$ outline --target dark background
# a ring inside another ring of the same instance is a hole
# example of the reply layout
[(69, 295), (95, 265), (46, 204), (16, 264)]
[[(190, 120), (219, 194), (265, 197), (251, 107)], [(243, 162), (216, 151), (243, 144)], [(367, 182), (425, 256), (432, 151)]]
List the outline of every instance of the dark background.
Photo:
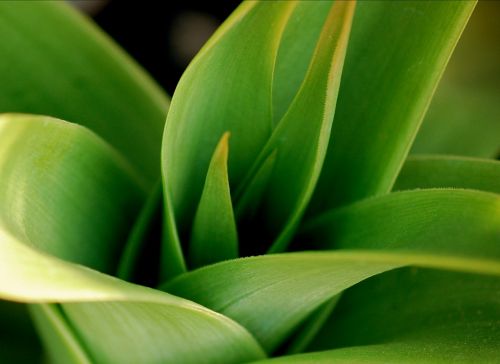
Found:
[(88, 0), (74, 2), (79, 7), (92, 16), (99, 26), (113, 38), (158, 81), (171, 96), (179, 78), (191, 59), (216, 28), (222, 23), (239, 4), (241, 0), (202, 1), (184, 0), (162, 1)]

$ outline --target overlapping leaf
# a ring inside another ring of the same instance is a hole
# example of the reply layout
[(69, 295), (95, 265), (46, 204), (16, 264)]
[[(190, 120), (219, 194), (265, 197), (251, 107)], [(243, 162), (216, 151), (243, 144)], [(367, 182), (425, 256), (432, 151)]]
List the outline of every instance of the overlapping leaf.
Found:
[(273, 169), (259, 214), (259, 228), (271, 236), (257, 236), (257, 239), (272, 239), (267, 244), (273, 244), (271, 252), (284, 251), (308, 203), (320, 173), (327, 147), (337, 96), (355, 3), (338, 1), (334, 3), (329, 12), (324, 26), (322, 30), (309, 68), (301, 86), (291, 104), (248, 174), (241, 188), (245, 188), (245, 184), (254, 174), (258, 175), (258, 169), (275, 150), (276, 160), (273, 165)]
[(169, 113), (163, 139), (162, 164), (164, 182), (167, 228), (162, 267), (166, 276), (173, 276), (184, 271), (185, 267), (176, 227), (184, 234), (188, 230), (201, 194), (207, 168), (215, 145), (224, 132), (229, 131), (231, 135), (231, 154), (228, 165), (230, 185), (238, 183), (255, 159), (271, 133), (272, 121), (272, 81), (274, 65), (282, 31), (296, 3), (290, 2), (246, 2), (241, 5), (208, 42), (189, 66), (178, 84)]
[(81, 126), (46, 117), (10, 114), (3, 114), (0, 119), (0, 223), (31, 245), (64, 259), (80, 263), (107, 272), (116, 269), (116, 264), (130, 225), (137, 215), (144, 196), (145, 185), (126, 161), (112, 148), (94, 134)]
[[(446, 363), (495, 362), (500, 354), (498, 324), (500, 317), (499, 305), (500, 301), (500, 283), (497, 277), (478, 276), (469, 274), (410, 269), (404, 269), (386, 273), (368, 280), (346, 291), (332, 316), (316, 339), (310, 350), (321, 350), (334, 348), (351, 347), (318, 354), (307, 355), (303, 358), (316, 359), (318, 363), (327, 362), (359, 362), (394, 363), (398, 362), (421, 363)], [(302, 362), (298, 356), (296, 362)]]
[(321, 211), (366, 197), (389, 192), (404, 161), (441, 75), (456, 43), (475, 5), (475, 1), (445, 2), (405, 1), (366, 1), (359, 4), (353, 22), (353, 30), (346, 59), (329, 149), (311, 208), (311, 212)]
[[(0, 298), (24, 302), (64, 302), (62, 308), (81, 341), (76, 339), (92, 361), (129, 363), (181, 361), (188, 363), (240, 362), (262, 357), (262, 351), (248, 332), (231, 320), (194, 303), (146, 287), (136, 286), (89, 269), (51, 257), (29, 247), (2, 228), (0, 232)], [(196, 349), (185, 338), (197, 343)]]
[(198, 302), (233, 319), (248, 329), (259, 341), (268, 353), (272, 352), (317, 308), (337, 294), (363, 280), (380, 273), (406, 265), (414, 265), (496, 275), (500, 275), (500, 262), (482, 257), (478, 247), (477, 255), (462, 258), (453, 254), (437, 256), (412, 253), (404, 254), (394, 254), (382, 252), (354, 252), (350, 251), (295, 253), (272, 255), (248, 258), (220, 263), (181, 275), (162, 288), (166, 291)]

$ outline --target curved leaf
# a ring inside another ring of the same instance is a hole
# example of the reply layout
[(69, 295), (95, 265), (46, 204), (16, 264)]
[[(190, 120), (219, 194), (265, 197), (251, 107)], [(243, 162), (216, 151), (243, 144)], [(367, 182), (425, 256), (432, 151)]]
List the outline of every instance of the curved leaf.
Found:
[(393, 190), (403, 190), (419, 188), (430, 188), (443, 187), (464, 188), (488, 191), (496, 193), (500, 193), (500, 162), (495, 160), (441, 155), (425, 155), (421, 156), (410, 156), (406, 161), (394, 185)]
[(162, 287), (165, 291), (190, 299), (233, 319), (248, 329), (269, 353), (273, 352), (314, 310), (337, 294), (363, 280), (380, 273), (406, 265), (413, 265), (488, 274), (500, 275), (500, 261), (481, 257), (480, 246), (475, 254), (464, 258), (450, 254), (445, 256), (423, 255), (415, 253), (400, 254), (380, 252), (350, 251), (291, 253), (246, 258), (223, 262), (183, 274)]
[(386, 273), (370, 279), (346, 291), (326, 325), (320, 332), (310, 349), (314, 350), (332, 348), (353, 347), (329, 351), (330, 360), (339, 359), (357, 359), (361, 362), (459, 363), (482, 362), (495, 362), (500, 355), (498, 323), (500, 319), (500, 300), (499, 281), (497, 277), (479, 276), (453, 272), (442, 272), (414, 269), (403, 269)]
[(310, 209), (315, 213), (371, 196), (389, 192), (404, 161), (439, 80), (454, 47), (475, 5), (475, 1), (430, 2), (424, 1), (366, 1), (359, 4), (353, 22), (352, 34), (346, 58), (335, 118), (332, 128), (329, 147), (320, 179)]
[(127, 229), (134, 219), (144, 198), (144, 186), (124, 159), (101, 139), (84, 127), (48, 117), (13, 114), (0, 115), (0, 213), (0, 223), (31, 245), (61, 258), (87, 265), (99, 270), (110, 271), (115, 269), (123, 241), (128, 233)]
[[(2, 228), (0, 232), (0, 299), (37, 303), (63, 302), (62, 308), (92, 360), (96, 362), (144, 363), (153, 362), (216, 363), (223, 361), (233, 363), (252, 360), (263, 357), (262, 351), (250, 334), (239, 325), (225, 317), (189, 301), (148, 288), (134, 285), (83, 267), (57, 259), (27, 246)], [(186, 336), (198, 344), (195, 349), (190, 341), (185, 341)]]
[(0, 112), (18, 112), (48, 115), (84, 125), (98, 134), (120, 151), (145, 178), (150, 189), (159, 177), (159, 163), (161, 136), (168, 105), (168, 99), (153, 81), (120, 49), (87, 19), (61, 1), (0, 1), (0, 32), (2, 39), (0, 46), (0, 77), (2, 84), (0, 91)]
[(319, 249), (354, 249), (427, 253), (431, 253), (437, 256), (448, 255), (467, 257), (472, 256), (487, 259), (500, 259), (500, 195), (472, 190), (444, 190), (421, 190), (400, 192), (361, 201), (318, 217), (305, 227), (304, 235), (299, 239)]

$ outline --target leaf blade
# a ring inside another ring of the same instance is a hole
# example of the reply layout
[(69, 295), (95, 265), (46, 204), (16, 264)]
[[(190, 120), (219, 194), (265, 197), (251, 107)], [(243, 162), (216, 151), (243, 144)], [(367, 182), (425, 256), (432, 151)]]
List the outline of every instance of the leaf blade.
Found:
[(439, 3), (370, 1), (360, 3), (353, 21), (353, 30), (346, 59), (343, 80), (340, 90), (336, 118), (333, 123), (330, 146), (310, 211), (314, 213), (364, 198), (389, 192), (408, 152), (441, 75), (453, 49), (474, 7), (475, 2), (443, 2)]

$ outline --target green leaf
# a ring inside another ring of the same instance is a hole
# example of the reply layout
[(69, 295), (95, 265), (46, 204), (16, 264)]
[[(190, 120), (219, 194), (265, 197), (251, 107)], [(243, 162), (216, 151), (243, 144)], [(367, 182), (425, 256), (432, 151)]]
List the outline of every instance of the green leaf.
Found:
[(355, 2), (335, 2), (329, 12), (305, 78), (291, 105), (278, 125), (247, 176), (251, 178), (272, 152), (276, 150), (277, 154), (272, 173), (259, 215), (262, 219), (263, 230), (269, 231), (272, 239), (276, 239), (271, 249), (272, 252), (284, 251), (309, 201), (320, 173), (327, 147), (331, 125), (333, 118), (344, 58)]
[(410, 363), (447, 363), (496, 362), (500, 354), (498, 323), (500, 319), (500, 312), (498, 308), (500, 301), (499, 278), (458, 273), (442, 272), (414, 269), (404, 269), (386, 273), (368, 280), (346, 291), (326, 326), (319, 334), (311, 350), (348, 347), (322, 354), (323, 358), (341, 362)]
[(412, 265), (487, 274), (500, 275), (500, 261), (483, 257), (480, 246), (474, 253), (466, 257), (454, 256), (453, 253), (439, 256), (430, 254), (350, 251), (291, 253), (246, 258), (223, 262), (183, 274), (161, 287), (165, 291), (190, 299), (233, 319), (248, 329), (261, 344), (268, 353), (272, 353), (316, 309), (339, 293), (363, 280), (380, 273), (406, 265)]
[(212, 157), (207, 174), (205, 184), (195, 217), (192, 230), (189, 248), (189, 258), (194, 268), (224, 260), (238, 258), (238, 239), (236, 225), (232, 205), (227, 170), (229, 133), (224, 133), (217, 146)]
[(272, 97), (273, 105), (273, 121), (275, 126), (280, 121), (288, 109), (299, 89), (308, 69), (315, 48), (326, 18), (332, 5), (330, 1), (299, 1), (289, 19), (282, 35), (275, 63), (273, 82), (273, 93)]
[(169, 113), (163, 138), (162, 165), (166, 211), (166, 228), (162, 268), (164, 277), (171, 277), (186, 271), (178, 235), (188, 233), (203, 187), (205, 176), (214, 147), (222, 134), (228, 130), (231, 134), (231, 157), (229, 161), (229, 179), (232, 186), (237, 185), (257, 156), (271, 133), (272, 121), (272, 83), (274, 66), (282, 31), (295, 4), (291, 2), (244, 2), (219, 29), (205, 45), (186, 70), (177, 86)]
[(138, 179), (132, 168), (119, 154), (100, 138), (82, 126), (47, 117), (15, 114), (2, 114), (0, 118), (0, 210), (0, 223), (32, 246), (64, 259), (83, 264), (107, 272), (114, 271), (123, 242), (144, 198), (144, 183)]
[(335, 118), (332, 127), (329, 148), (310, 212), (315, 213), (370, 196), (389, 193), (404, 161), (442, 73), (454, 47), (475, 5), (475, 1), (430, 2), (426, 1), (366, 1), (359, 4), (353, 22), (352, 34), (347, 53)]
[(315, 219), (304, 228), (304, 235), (299, 239), (318, 249), (353, 249), (431, 253), (435, 255), (450, 255), (462, 257), (472, 256), (488, 259), (500, 259), (500, 195), (472, 190), (421, 190), (400, 192), (361, 201), (337, 210), (325, 214)]
[(154, 82), (119, 48), (87, 19), (61, 1), (0, 1), (0, 31), (2, 35), (0, 73), (2, 84), (0, 92), (0, 112), (18, 112), (48, 115), (84, 125), (98, 134), (120, 151), (146, 179), (148, 188), (153, 187), (159, 176), (161, 135), (168, 106), (167, 98)]
[[(93, 362), (141, 363), (152, 362), (215, 363), (223, 361), (233, 363), (263, 358), (262, 350), (247, 331), (231, 320), (192, 302), (152, 289), (128, 283), (87, 268), (57, 259), (28, 246), (1, 227), (0, 232), (0, 298), (24, 302), (39, 303), (61, 302), (63, 311)], [(191, 346), (196, 341), (196, 347)]]
[(81, 344), (77, 339), (57, 306), (48, 304), (30, 305), (30, 311), (40, 333), (50, 357), (51, 362), (63, 364), (67, 363), (90, 364), (93, 363), (85, 351)]
[(419, 188), (426, 188), (447, 187), (472, 189), (500, 193), (500, 162), (494, 160), (462, 157), (433, 155), (424, 155), (422, 156), (410, 156), (406, 161), (395, 183), (393, 190), (403, 190)]

